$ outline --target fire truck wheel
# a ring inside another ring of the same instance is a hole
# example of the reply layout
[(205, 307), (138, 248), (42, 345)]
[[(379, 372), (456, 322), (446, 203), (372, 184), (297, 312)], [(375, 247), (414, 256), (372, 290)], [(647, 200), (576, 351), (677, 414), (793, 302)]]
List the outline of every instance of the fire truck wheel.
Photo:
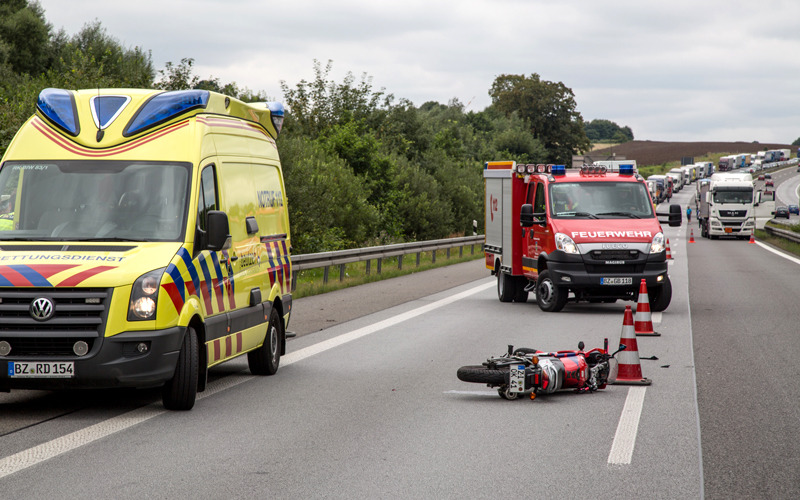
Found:
[(489, 384), (490, 385), (500, 385), (507, 384), (508, 374), (508, 369), (490, 369), (485, 366), (479, 365), (471, 365), (462, 367), (457, 370), (457, 378), (462, 381), (468, 382)]
[(536, 289), (536, 297), (540, 309), (546, 312), (557, 312), (563, 309), (566, 304), (568, 297), (568, 290), (564, 288), (559, 288), (555, 284), (550, 276), (549, 271), (545, 270), (539, 274)]
[(262, 346), (248, 353), (248, 366), (252, 374), (257, 375), (273, 375), (278, 371), (280, 359), (280, 344), (282, 336), (282, 324), (280, 315), (274, 306), (270, 314), (270, 318), (265, 338)]
[(162, 399), (164, 407), (169, 410), (187, 411), (192, 409), (196, 399), (199, 370), (199, 363), (198, 340), (193, 327), (187, 327), (182, 344), (173, 378), (166, 382), (162, 390)]
[(512, 302), (515, 296), (516, 286), (514, 277), (499, 270), (497, 272), (497, 289), (498, 297), (501, 302)]
[(667, 309), (671, 301), (672, 292), (670, 278), (666, 278), (665, 282), (659, 287), (655, 287), (651, 289), (648, 289), (648, 296), (650, 300), (650, 307), (652, 312), (661, 312)]

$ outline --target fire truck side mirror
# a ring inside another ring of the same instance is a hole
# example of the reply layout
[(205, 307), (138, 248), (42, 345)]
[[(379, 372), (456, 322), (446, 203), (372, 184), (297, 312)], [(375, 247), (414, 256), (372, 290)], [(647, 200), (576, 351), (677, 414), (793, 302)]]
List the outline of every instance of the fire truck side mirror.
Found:
[(524, 204), (521, 206), (520, 217), (520, 223), (522, 227), (529, 227), (533, 226), (534, 222), (533, 208), (531, 204)]

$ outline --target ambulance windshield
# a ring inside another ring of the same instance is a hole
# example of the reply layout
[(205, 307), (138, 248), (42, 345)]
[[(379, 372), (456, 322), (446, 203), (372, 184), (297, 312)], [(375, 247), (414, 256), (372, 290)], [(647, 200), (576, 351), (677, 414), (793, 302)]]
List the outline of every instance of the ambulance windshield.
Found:
[(187, 163), (141, 162), (92, 160), (88, 161), (40, 161), (6, 162), (0, 171), (0, 240), (109, 241), (178, 241), (182, 239), (188, 206), (191, 166)]
[(647, 218), (654, 217), (652, 204), (645, 184), (641, 182), (610, 182), (558, 182), (550, 185), (550, 206), (551, 214), (556, 217), (575, 218)]

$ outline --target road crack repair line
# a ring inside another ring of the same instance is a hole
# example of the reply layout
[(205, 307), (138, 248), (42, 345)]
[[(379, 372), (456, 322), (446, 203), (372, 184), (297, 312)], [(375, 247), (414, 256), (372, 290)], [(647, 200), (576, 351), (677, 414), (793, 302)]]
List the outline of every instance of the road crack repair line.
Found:
[[(154, 403), (104, 421), (6, 457), (0, 460), (0, 479), (71, 451), (144, 422), (167, 412), (160, 404)], [(328, 350), (435, 310), (495, 286), (495, 282), (488, 282), (474, 287), (448, 297), (364, 327), (346, 333), (339, 336), (287, 354), (281, 358), (281, 365), (287, 366)], [(235, 377), (229, 376), (211, 383), (203, 393), (198, 394), (197, 399), (199, 400), (258, 377), (249, 375)]]

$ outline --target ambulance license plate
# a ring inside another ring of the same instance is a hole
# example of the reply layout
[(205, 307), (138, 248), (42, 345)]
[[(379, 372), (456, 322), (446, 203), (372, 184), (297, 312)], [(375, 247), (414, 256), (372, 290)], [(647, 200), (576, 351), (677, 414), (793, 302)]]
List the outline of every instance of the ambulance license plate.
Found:
[(525, 365), (522, 364), (518, 365), (509, 365), (509, 392), (513, 392), (518, 393), (525, 391)]
[(615, 277), (613, 278), (605, 277), (601, 279), (601, 285), (632, 285), (632, 277)]
[(74, 376), (74, 362), (8, 362), (8, 376), (14, 378), (70, 378)]

